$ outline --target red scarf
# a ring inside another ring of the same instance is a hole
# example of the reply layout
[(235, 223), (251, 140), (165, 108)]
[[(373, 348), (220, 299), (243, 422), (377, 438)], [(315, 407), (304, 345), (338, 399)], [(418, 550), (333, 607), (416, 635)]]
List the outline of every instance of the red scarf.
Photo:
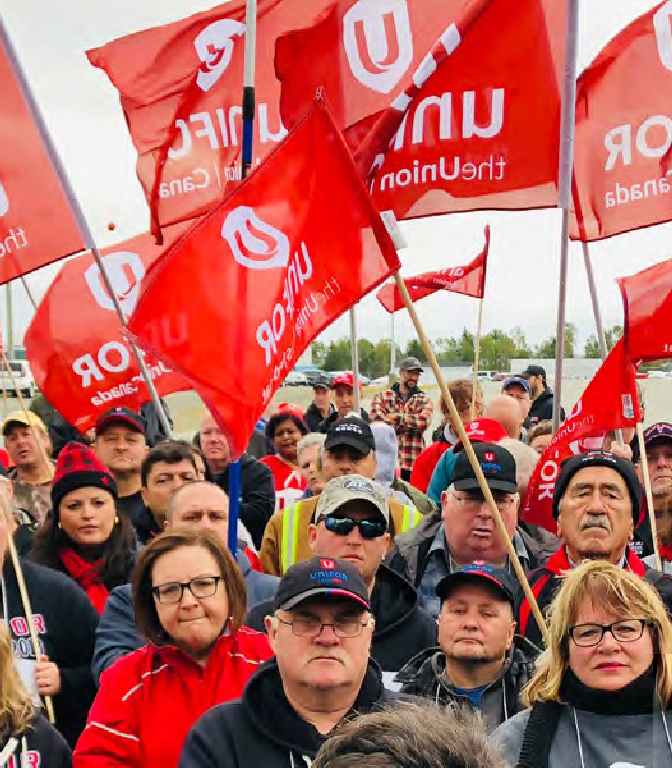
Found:
[(659, 552), (661, 560), (672, 561), (672, 545), (668, 544), (667, 545), (659, 544)]
[(103, 559), (89, 563), (70, 548), (63, 548), (59, 553), (61, 560), (68, 574), (86, 593), (99, 614), (102, 614), (109, 594), (101, 579), (101, 572), (103, 565)]

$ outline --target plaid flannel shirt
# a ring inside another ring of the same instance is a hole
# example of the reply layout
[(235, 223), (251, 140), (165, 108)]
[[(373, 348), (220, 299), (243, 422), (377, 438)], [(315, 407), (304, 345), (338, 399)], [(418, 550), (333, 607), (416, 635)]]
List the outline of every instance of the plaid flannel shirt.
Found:
[[(371, 419), (385, 421), (394, 427), (397, 436), (399, 461), (401, 469), (412, 470), (415, 460), (425, 448), (424, 432), (430, 425), (433, 412), (433, 404), (428, 395), (421, 391), (416, 392), (406, 402), (395, 390), (391, 389), (375, 394), (371, 406)], [(391, 413), (396, 415), (391, 419)]]

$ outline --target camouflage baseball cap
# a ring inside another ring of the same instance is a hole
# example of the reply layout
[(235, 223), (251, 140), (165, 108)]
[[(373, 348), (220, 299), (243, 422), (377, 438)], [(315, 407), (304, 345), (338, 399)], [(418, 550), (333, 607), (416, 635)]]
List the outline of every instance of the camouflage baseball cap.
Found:
[(341, 507), (350, 501), (362, 501), (367, 502), (379, 512), (389, 525), (390, 512), (388, 503), (379, 484), (358, 474), (349, 474), (329, 480), (319, 497), (314, 515), (315, 524), (321, 519), (333, 514)]

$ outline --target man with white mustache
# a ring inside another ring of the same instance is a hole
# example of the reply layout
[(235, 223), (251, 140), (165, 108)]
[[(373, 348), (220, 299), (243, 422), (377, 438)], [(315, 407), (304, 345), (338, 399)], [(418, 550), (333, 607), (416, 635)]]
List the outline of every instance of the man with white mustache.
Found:
[[(668, 609), (672, 604), (672, 578), (646, 566), (630, 547), (634, 528), (640, 521), (642, 489), (632, 463), (607, 451), (593, 451), (565, 460), (556, 482), (553, 499), (553, 511), (562, 545), (543, 567), (531, 573), (528, 577), (542, 614), (552, 601), (564, 575), (572, 568), (586, 560), (605, 560), (645, 577), (657, 588)], [(541, 648), (543, 644), (540, 630), (531, 614), (529, 603), (524, 599), (518, 614), (519, 632)]]

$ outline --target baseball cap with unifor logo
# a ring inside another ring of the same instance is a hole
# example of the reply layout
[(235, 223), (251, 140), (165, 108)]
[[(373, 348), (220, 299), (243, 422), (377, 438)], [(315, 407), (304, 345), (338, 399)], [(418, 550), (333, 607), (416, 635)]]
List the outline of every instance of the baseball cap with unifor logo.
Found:
[[(496, 443), (508, 437), (508, 434), (502, 425), (497, 420), (486, 418), (480, 418), (469, 423), (465, 428), (467, 436), (471, 442), (481, 442)], [(455, 445), (453, 449), (454, 453), (457, 453), (463, 449), (463, 444), (460, 439)]]
[(146, 420), (137, 412), (125, 407), (119, 406), (107, 411), (100, 416), (97, 421), (95, 427), (95, 433), (97, 437), (109, 426), (115, 423), (124, 425), (144, 435), (146, 431)]
[(329, 451), (338, 446), (350, 446), (365, 456), (375, 449), (375, 441), (373, 433), (369, 424), (361, 418), (354, 416), (348, 416), (337, 420), (328, 428), (324, 445), (325, 450)]
[(379, 484), (359, 474), (349, 474), (332, 479), (328, 482), (319, 496), (314, 515), (314, 522), (333, 514), (346, 504), (353, 501), (367, 502), (375, 512), (379, 513), (389, 525), (390, 513), (388, 503)]
[(515, 612), (516, 606), (516, 596), (518, 592), (517, 582), (513, 578), (505, 569), (481, 562), (475, 562), (451, 573), (440, 580), (436, 588), (436, 593), (441, 601), (445, 600), (455, 587), (466, 582), (475, 582), (486, 583), (497, 591), (503, 599), (509, 602)]
[[(513, 493), (517, 492), (516, 466), (514, 457), (508, 450), (497, 444), (481, 442), (472, 446), (486, 481), (490, 489)], [(453, 475), (453, 485), (456, 490), (474, 490), (480, 488), (479, 484), (466, 452), (462, 451), (458, 455), (455, 463)]]
[(345, 598), (353, 601), (366, 611), (370, 610), (368, 591), (357, 568), (348, 561), (338, 559), (316, 557), (291, 566), (282, 577), (279, 583), (274, 602), (274, 610), (290, 610), (304, 601), (317, 596)]

